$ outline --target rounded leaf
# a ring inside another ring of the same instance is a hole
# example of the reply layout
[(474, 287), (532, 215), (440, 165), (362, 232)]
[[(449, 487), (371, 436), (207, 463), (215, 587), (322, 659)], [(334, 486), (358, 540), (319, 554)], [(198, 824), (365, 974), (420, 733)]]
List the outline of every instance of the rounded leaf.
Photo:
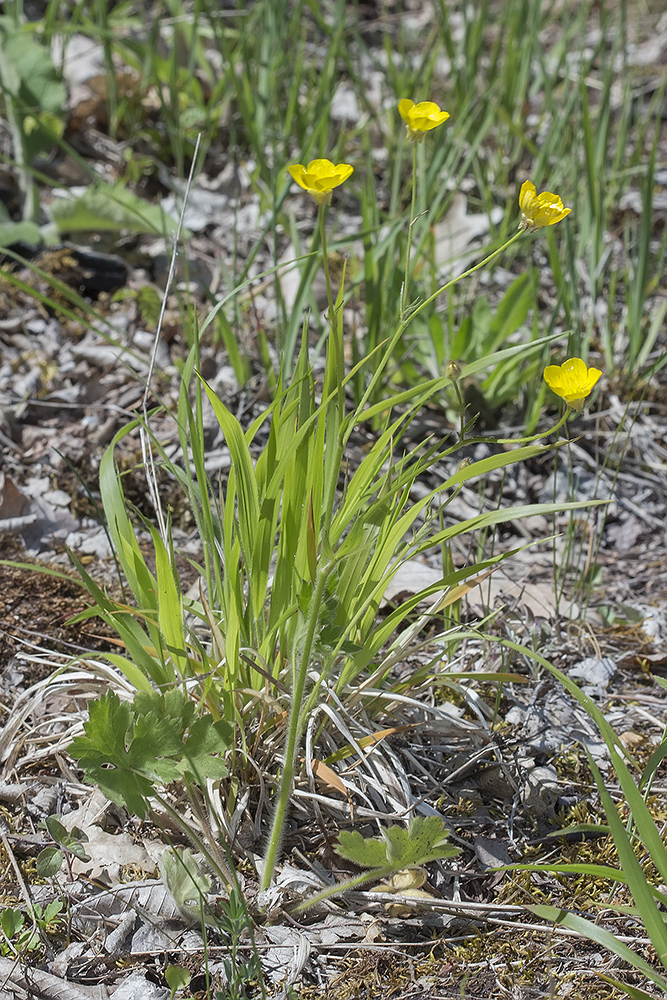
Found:
[(58, 847), (48, 847), (41, 851), (36, 860), (36, 870), (38, 875), (42, 878), (52, 878), (58, 873), (62, 865), (63, 859), (63, 853)]

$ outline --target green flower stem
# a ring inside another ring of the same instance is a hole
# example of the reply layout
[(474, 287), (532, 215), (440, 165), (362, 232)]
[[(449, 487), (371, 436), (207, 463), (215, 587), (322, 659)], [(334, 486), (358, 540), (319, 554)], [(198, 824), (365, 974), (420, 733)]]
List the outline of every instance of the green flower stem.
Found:
[(335, 564), (331, 562), (319, 571), (310, 602), (305, 634), (298, 667), (294, 672), (293, 691), (285, 750), (285, 758), (278, 800), (276, 806), (268, 848), (264, 860), (264, 868), (261, 885), (261, 889), (266, 889), (271, 885), (282, 837), (282, 833), (292, 790), (297, 747), (302, 727), (302, 706), (309, 663), (325, 587), (327, 579)]
[(202, 805), (200, 798), (204, 794), (202, 790), (206, 787), (205, 779), (199, 781), (199, 786), (187, 786), (190, 802), (194, 813), (197, 818), (204, 833), (212, 855), (217, 865), (217, 872), (229, 888), (235, 885), (235, 876), (222, 853), (209, 823), (206, 807)]
[(409, 224), (405, 257), (405, 266), (403, 286), (401, 291), (400, 308), (399, 314), (401, 322), (405, 320), (407, 308), (410, 271), (412, 236), (413, 229), (415, 222), (416, 193), (417, 171), (417, 142), (412, 142), (412, 172), (411, 199), (410, 220)]
[(330, 326), (333, 327), (335, 315), (330, 276), (327, 247), (325, 223), (326, 203), (322, 203), (319, 207), (318, 213), (319, 227), (322, 251), (323, 265), (327, 293), (328, 305), (328, 318)]
[(508, 248), (523, 235), (523, 231), (519, 231), (504, 244), (487, 256), (482, 260), (461, 274), (451, 279), (437, 290), (415, 309), (405, 321), (405, 327), (430, 304), (444, 292), (463, 279), (468, 277), (485, 266)]
[[(330, 332), (324, 381), (322, 413), (319, 419), (325, 420), (325, 453), (327, 457), (325, 464), (325, 481), (322, 502), (323, 518), (320, 551), (320, 555), (328, 559), (330, 555), (329, 535), (333, 514), (337, 477), (332, 471), (339, 469), (342, 461), (344, 444), (340, 441), (339, 430), (345, 415), (345, 371), (343, 333), (341, 318), (334, 302), (331, 285), (325, 223), (326, 203), (319, 206), (319, 227), (328, 303), (327, 319)], [(336, 452), (335, 458), (330, 462), (328, 456)]]
[(507, 249), (523, 235), (523, 230), (519, 230), (513, 237), (482, 260), (461, 274), (451, 279), (439, 288), (400, 322), (393, 335), (388, 341), (367, 388), (354, 414), (349, 426), (349, 434), (354, 425), (358, 423), (365, 407), (393, 353), (396, 346), (401, 337), (410, 324), (421, 312), (444, 292), (482, 268)]
[(333, 343), (334, 363), (334, 369), (333, 374), (334, 384), (329, 386), (329, 391), (338, 389), (337, 398), (337, 403), (339, 422), (344, 418), (344, 350), (342, 330), (336, 310), (333, 297), (331, 285), (325, 222), (326, 202), (319, 206), (318, 214), (323, 264), (327, 294), (328, 306), (328, 320), (330, 331), (330, 337)]
[(460, 418), (459, 444), (463, 441), (465, 434), (465, 401), (458, 380), (452, 382), (453, 383), (459, 404)]

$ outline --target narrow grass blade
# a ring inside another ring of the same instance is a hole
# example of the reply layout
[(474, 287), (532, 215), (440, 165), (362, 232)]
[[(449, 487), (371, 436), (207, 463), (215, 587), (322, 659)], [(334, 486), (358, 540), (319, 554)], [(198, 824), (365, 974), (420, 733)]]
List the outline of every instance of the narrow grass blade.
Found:
[[(667, 929), (663, 916), (658, 909), (642, 868), (633, 849), (632, 843), (613, 801), (606, 788), (600, 772), (587, 749), (588, 762), (593, 774), (604, 807), (618, 853), (621, 866), (625, 874), (636, 905), (640, 912), (643, 923), (662, 964), (667, 968)], [(610, 748), (613, 764), (619, 763), (619, 756)], [(635, 785), (636, 796), (646, 808)], [(660, 842), (662, 854), (665, 849)], [(649, 815), (651, 826), (653, 822)]]
[(541, 905), (529, 905), (525, 908), (542, 919), (551, 921), (559, 925), (575, 931), (607, 949), (645, 975), (652, 982), (667, 991), (667, 980), (648, 963), (624, 943), (620, 941), (610, 932), (587, 919), (557, 907)]
[[(595, 973), (603, 980), (613, 986), (621, 992), (624, 993), (633, 1000), (655, 1000), (655, 993), (650, 993), (637, 987), (628, 984), (615, 979), (603, 973)], [(667, 993), (667, 979), (661, 987)]]
[(152, 536), (156, 560), (158, 615), (159, 628), (177, 671), (183, 678), (187, 672), (187, 660), (186, 645), (183, 624), (183, 607), (182, 598), (177, 587), (169, 556), (157, 530), (150, 523), (148, 526)]

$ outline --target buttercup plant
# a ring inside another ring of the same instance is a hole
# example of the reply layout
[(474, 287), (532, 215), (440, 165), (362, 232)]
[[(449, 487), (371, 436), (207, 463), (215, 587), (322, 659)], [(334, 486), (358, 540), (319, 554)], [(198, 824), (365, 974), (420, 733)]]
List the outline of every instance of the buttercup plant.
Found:
[[(175, 758), (191, 745), (196, 766), (185, 773), (199, 827), (191, 838), (217, 871), (226, 873), (220, 849), (234, 812), (240, 772), (262, 742), (279, 742), (284, 746), (273, 799), (273, 816), (261, 873), (262, 888), (272, 884), (292, 796), (301, 736), (326, 687), (339, 698), (364, 697), (354, 685), (360, 676), (377, 687), (388, 683), (394, 639), (409, 614), (436, 590), (427, 587), (382, 621), (376, 616), (387, 587), (403, 563), (439, 546), (445, 552), (452, 537), (535, 514), (579, 508), (586, 503), (533, 505), (497, 509), (443, 526), (442, 511), (465, 482), (544, 452), (547, 446), (524, 439), (510, 441), (515, 447), (464, 466), (416, 502), (412, 491), (417, 478), (461, 447), (466, 433), (464, 401), (460, 395), (461, 427), (455, 442), (402, 451), (402, 434), (428, 400), (469, 374), (527, 350), (522, 344), (448, 368), (446, 373), (393, 396), (370, 403), (397, 344), (411, 322), (449, 288), (484, 267), (524, 234), (522, 230), (472, 267), (443, 284), (418, 304), (408, 304), (406, 279), (399, 322), (391, 335), (347, 373), (344, 365), (343, 288), (334, 296), (328, 266), (325, 220), (332, 193), (353, 174), (353, 165), (321, 159), (289, 166), (290, 177), (317, 202), (323, 268), (327, 287), (329, 332), (323, 378), (317, 386), (310, 359), (306, 324), (293, 377), (279, 376), (272, 401), (246, 428), (200, 376), (192, 405), (189, 389), (198, 367), (198, 335), (183, 370), (177, 415), (183, 464), (163, 455), (166, 466), (185, 488), (202, 539), (203, 559), (199, 599), (182, 594), (173, 546), (149, 525), (155, 551), (155, 571), (147, 564), (128, 513), (113, 450), (136, 424), (120, 429), (100, 465), (100, 490), (110, 535), (135, 603), (115, 603), (78, 567), (97, 603), (93, 610), (118, 631), (128, 655), (106, 654), (136, 689), (134, 716), (150, 696), (150, 711), (173, 729), (171, 700), (152, 699), (155, 692), (183, 691), (184, 701), (197, 697), (202, 719), (175, 713), (186, 736), (175, 741)], [(177, 767), (162, 758), (157, 769), (141, 741), (147, 726), (131, 719), (111, 757), (102, 737), (99, 711), (91, 711), (86, 745), (77, 744), (84, 773), (98, 783), (127, 770), (135, 774), (143, 798), (128, 804), (136, 813), (147, 809)], [(217, 493), (206, 472), (201, 394), (205, 391), (230, 451), (230, 470), (223, 488)], [(341, 483), (348, 441), (356, 426), (379, 421), (379, 433), (370, 450)], [(450, 563), (437, 588), (446, 594), (498, 561), (498, 557), (454, 570)], [(418, 117), (410, 105), (411, 130), (431, 131), (446, 120), (446, 111)], [(369, 374), (361, 400), (351, 412), (346, 412), (346, 383)], [(207, 793), (211, 781), (220, 783), (219, 801)], [(417, 164), (413, 157), (412, 228)], [(197, 788), (205, 798), (210, 817), (200, 809)], [(124, 711), (106, 700), (107, 710)], [(211, 638), (202, 642), (200, 628)]]
[(288, 171), (293, 180), (313, 197), (319, 208), (319, 217), (320, 235), (322, 243), (323, 265), (327, 290), (330, 322), (333, 322), (334, 306), (331, 288), (326, 241), (325, 218), (324, 208), (330, 204), (333, 190), (345, 182), (353, 172), (353, 166), (346, 163), (334, 164), (328, 159), (311, 160), (306, 168), (301, 164), (293, 164), (288, 167)]
[[(589, 410), (607, 376), (634, 401), (666, 360), (660, 281), (667, 250), (654, 214), (664, 88), (652, 86), (651, 66), (623, 73), (624, 54), (638, 27), (623, 5), (467, 4), (462, 32), (458, 6), (441, 1), (426, 33), (396, 21), (387, 60), (365, 28), (360, 4), (168, 3), (169, 19), (146, 18), (137, 4), (94, 4), (74, 24), (69, 3), (8, 1), (0, 27), (0, 45), (15, 82), (5, 73), (0, 102), (11, 133), (9, 173), (20, 185), (0, 222), (9, 256), (1, 279), (60, 323), (65, 340), (82, 325), (128, 346), (109, 325), (127, 291), (94, 302), (32, 260), (33, 283), (9, 247), (52, 239), (66, 200), (46, 198), (40, 161), (68, 151), (63, 125), (76, 112), (59, 79), (74, 55), (71, 27), (102, 49), (108, 96), (89, 110), (104, 132), (123, 142), (138, 228), (152, 218), (157, 165), (161, 179), (246, 164), (218, 221), (235, 233), (235, 213), (246, 205), (248, 225), (188, 281), (187, 264), (205, 244), (178, 241), (183, 293), (169, 276), (163, 295), (140, 289), (142, 323), (161, 345), (159, 310), (180, 302), (182, 322), (169, 352), (180, 374), (141, 378), (160, 409), (140, 412), (147, 445), (140, 454), (127, 418), (103, 458), (99, 484), (121, 586), (94, 595), (112, 638), (108, 655), (74, 663), (72, 708), (95, 686), (118, 690), (120, 701), (103, 721), (91, 702), (90, 731), (103, 756), (98, 765), (88, 752), (77, 770), (107, 794), (118, 788), (134, 817), (145, 811), (152, 829), (131, 823), (138, 837), (176, 823), (195, 848), (196, 876), (228, 883), (241, 856), (265, 851), (282, 788), (288, 813), (278, 867), (323, 800), (320, 830), (331, 848), (338, 832), (360, 831), (365, 805), (386, 813), (366, 841), (410, 828), (381, 763), (395, 761), (391, 729), (426, 717), (449, 689), (484, 710), (488, 685), (511, 683), (490, 672), (454, 682), (462, 636), (459, 595), (503, 559), (483, 517), (461, 522), (456, 492), (509, 521), (505, 544), (520, 528), (503, 483), (502, 466), (536, 455), (532, 471), (573, 461), (562, 427)], [(635, 973), (618, 964), (618, 978), (638, 985), (667, 954), (661, 812), (646, 772), (659, 779), (667, 745), (664, 737), (643, 773), (629, 758), (634, 740), (609, 741), (609, 825), (618, 843), (618, 863), (601, 841), (611, 891), (602, 893), (599, 867), (570, 891), (546, 867), (534, 901), (576, 907), (543, 912), (585, 934), (587, 912), (597, 955), (611, 926), (624, 935), (615, 955), (631, 964), (630, 937), (638, 944)], [(207, 998), (263, 996), (246, 933), (254, 923), (240, 881), (229, 889), (230, 927), (224, 898), (200, 900)], [(527, 240), (428, 306), (445, 248), (438, 223), (456, 191), (469, 193), (468, 219), (492, 230), (461, 253), (460, 271), (501, 246), (520, 224)], [(559, 591), (596, 603), (608, 572), (597, 559), (604, 518), (587, 525), (577, 509), (553, 562), (557, 634)], [(497, 974), (507, 988), (528, 975), (543, 992), (561, 993), (577, 979), (586, 991), (595, 974), (580, 948), (573, 963), (528, 964), (535, 935), (520, 922), (502, 932), (516, 943), (517, 961)], [(385, 586), (395, 566), (414, 556), (442, 566), (440, 588), (391, 605)], [(562, 378), (550, 392), (542, 374), (576, 357), (603, 370), (588, 396)], [(313, 201), (326, 221), (326, 240), (334, 250), (329, 213), (346, 204), (336, 246), (351, 255), (344, 295), (314, 217)], [(22, 747), (8, 758), (18, 772), (49, 751), (38, 709), (36, 725), (15, 730)], [(77, 217), (88, 229), (129, 223), (102, 189)], [(607, 442), (598, 465), (600, 493), (609, 497), (606, 470), (621, 459), (620, 436), (634, 425), (624, 418), (610, 440), (608, 418), (595, 434)], [(208, 970), (208, 903), (216, 913), (225, 953), (217, 987)], [(4, 954), (28, 963), (19, 937), (39, 914), (30, 919), (9, 907)], [(317, 333), (304, 315), (331, 262)], [(490, 951), (481, 939), (460, 955), (450, 979)], [(78, 717), (67, 736), (63, 712), (49, 729), (60, 747), (77, 734)], [(375, 120), (369, 83), (394, 105)], [(477, 375), (487, 430), (473, 426)], [(137, 479), (145, 474), (152, 493), (133, 510)], [(89, 155), (77, 161), (99, 188), (99, 163)], [(636, 887), (613, 896), (613, 885), (634, 868)], [(476, 569), (463, 555), (490, 549), (497, 554)], [(197, 375), (215, 368), (220, 401)], [(277, 886), (270, 898), (291, 913), (290, 896)], [(54, 386), (50, 365), (42, 380), (47, 407)], [(8, 751), (21, 700), (2, 736)], [(545, 265), (558, 294), (543, 299)], [(503, 626), (482, 641), (498, 652)], [(518, 433), (560, 445), (549, 453)], [(545, 129), (525, 119), (537, 102)], [(616, 759), (615, 747), (633, 774), (636, 790)], [(641, 767), (651, 734), (641, 726)], [(641, 797), (656, 817), (642, 825)], [(504, 649), (527, 664), (532, 650)], [(506, 440), (488, 437), (495, 417)], [(441, 54), (456, 69), (445, 83)], [(416, 438), (420, 425), (436, 432), (429, 441)], [(181, 442), (165, 444), (175, 421)], [(344, 121), (356, 98), (361, 117)], [(381, 867), (394, 851), (367, 859)], [(571, 475), (569, 500), (582, 495)], [(491, 954), (503, 936), (490, 930)], [(10, 310), (26, 311), (11, 292)], [(233, 367), (239, 394), (223, 369)], [(414, 774), (399, 746), (411, 787)], [(172, 969), (169, 987), (185, 984)], [(653, 983), (667, 997), (667, 980)]]
[[(288, 171), (293, 180), (313, 197), (319, 208), (318, 216), (322, 253), (322, 260), (327, 293), (329, 327), (334, 344), (336, 377), (339, 386), (344, 375), (344, 359), (342, 329), (335, 319), (335, 310), (331, 284), (327, 246), (325, 218), (326, 206), (330, 204), (333, 190), (345, 182), (353, 172), (353, 166), (347, 163), (333, 164), (329, 159), (317, 159), (309, 162), (307, 168), (300, 164), (289, 165)], [(343, 397), (339, 394), (339, 415), (341, 419), (344, 408)], [(334, 389), (332, 384), (328, 389)]]
[[(328, 267), (324, 215), (327, 199), (322, 196), (324, 183), (329, 194), (352, 171), (348, 164), (336, 167), (328, 160), (312, 161), (325, 166), (312, 169), (296, 165), (289, 168), (290, 175), (318, 201), (323, 260), (329, 304), (328, 318), (330, 330), (320, 415), (324, 447), (318, 460), (324, 463), (325, 481), (318, 491), (319, 503), (314, 503), (311, 493), (308, 532), (311, 536), (309, 556), (310, 596), (303, 637), (296, 652), (292, 669), (292, 694), (283, 765), (267, 852), (263, 861), (262, 888), (268, 888), (273, 878), (292, 792), (299, 741), (309, 714), (317, 703), (318, 692), (334, 666), (335, 656), (321, 666), (307, 698), (306, 683), (316, 645), (316, 637), (332, 580), (338, 579), (343, 590), (342, 568), (352, 554), (359, 561), (358, 546), (365, 535), (357, 535), (356, 528), (365, 522), (369, 510), (362, 512), (352, 521), (346, 539), (337, 528), (341, 520), (335, 513), (339, 470), (343, 463), (345, 446), (353, 427), (378, 411), (377, 406), (366, 407), (367, 400), (398, 340), (414, 317), (446, 290), (486, 264), (522, 235), (522, 230), (468, 271), (450, 280), (411, 312), (407, 307), (406, 291), (409, 268), (410, 238), (414, 217), (416, 174), (416, 155), (413, 151), (412, 204), (406, 255), (406, 277), (402, 295), (401, 321), (385, 348), (362, 400), (355, 412), (345, 417), (342, 311), (342, 289), (334, 306)], [(437, 385), (454, 384), (461, 406), (461, 428), (457, 444), (441, 454), (448, 454), (460, 447), (465, 437), (464, 401), (457, 383), (464, 371), (458, 364), (449, 364), (444, 378), (435, 381), (432, 389), (414, 390), (404, 394), (404, 401), (411, 401), (411, 411), (425, 401)], [(401, 115), (410, 119), (409, 130), (431, 131), (450, 116), (426, 101), (427, 111), (415, 112), (412, 102), (401, 102)], [(412, 512), (406, 516), (402, 506), (389, 513), (385, 523), (392, 533), (402, 524), (402, 530), (395, 537), (397, 543), (414, 520), (415, 508), (412, 504)], [(371, 542), (367, 524), (365, 539), (370, 560), (380, 541)], [(475, 462), (460, 475), (460, 482), (479, 473)], [(519, 459), (518, 450), (505, 456), (509, 463)], [(353, 675), (343, 669), (338, 686)], [(322, 182), (318, 192), (312, 187), (321, 176)], [(402, 482), (414, 482), (414, 470)], [(390, 565), (395, 559), (393, 553), (386, 564), (388, 574)], [(401, 418), (393, 426), (398, 434)], [(552, 430), (557, 430), (564, 421), (563, 417)], [(353, 492), (354, 476), (347, 491)], [(407, 502), (409, 491), (403, 494), (403, 503)], [(346, 499), (344, 494), (341, 509), (345, 511)], [(428, 541), (436, 545), (437, 534)], [(355, 592), (351, 582), (347, 592)], [(357, 662), (367, 662), (364, 655)], [(450, 535), (445, 530), (442, 540)]]

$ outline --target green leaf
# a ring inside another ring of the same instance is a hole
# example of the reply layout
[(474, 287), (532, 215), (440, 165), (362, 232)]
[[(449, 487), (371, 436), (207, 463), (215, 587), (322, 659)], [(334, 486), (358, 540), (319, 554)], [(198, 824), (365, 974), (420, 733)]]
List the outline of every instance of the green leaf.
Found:
[(447, 844), (449, 833), (442, 820), (438, 817), (433, 816), (424, 819), (419, 817), (412, 820), (407, 830), (401, 826), (393, 826), (382, 832), (387, 844), (387, 860), (400, 868), (416, 865), (422, 865), (434, 860), (453, 856), (459, 854), (459, 849)]
[(641, 792), (619, 752), (616, 746), (610, 743), (609, 748), (612, 765), (619, 781), (632, 815), (639, 839), (649, 853), (663, 881), (667, 880), (667, 852), (661, 836), (651, 815)]
[[(139, 691), (151, 691), (152, 689), (149, 680), (137, 664), (122, 655), (109, 652), (95, 655), (102, 655), (119, 669), (124, 675), (131, 685)], [(114, 619), (115, 624), (118, 619)]]
[(61, 843), (62, 847), (70, 852), (73, 856), (82, 861), (90, 861), (90, 857), (86, 852), (82, 842), (88, 842), (88, 836), (82, 831), (75, 827), (67, 837), (65, 837)]
[(181, 850), (168, 850), (162, 857), (160, 864), (162, 877), (182, 913), (190, 919), (201, 920), (201, 909), (207, 895), (211, 889), (211, 881), (209, 877), (200, 871), (199, 867), (191, 852), (187, 849)]
[(127, 767), (152, 779), (158, 779), (165, 783), (175, 780), (179, 775), (177, 761), (183, 748), (178, 720), (162, 717), (157, 713), (150, 713), (146, 715), (137, 715), (135, 719), (134, 736), (127, 750)]
[(340, 831), (335, 850), (342, 857), (362, 867), (374, 868), (385, 867), (387, 863), (386, 846), (383, 838), (364, 838), (358, 831)]
[(37, 42), (29, 31), (12, 18), (2, 16), (0, 20), (0, 90), (4, 96), (9, 124), (14, 126), (16, 140), (22, 143), (24, 160), (28, 162), (39, 153), (49, 151), (64, 131), (66, 96), (65, 88), (56, 71), (47, 47)]
[(10, 221), (0, 222), (0, 247), (8, 247), (18, 243), (24, 243), (34, 246), (39, 246), (42, 242), (42, 237), (40, 228), (37, 224), (30, 221), (24, 221), (16, 222)]
[(68, 831), (60, 821), (60, 817), (54, 814), (47, 817), (44, 822), (44, 825), (52, 838), (57, 844), (62, 844), (68, 835)]
[[(88, 780), (98, 785), (104, 794), (143, 819), (148, 810), (147, 799), (156, 794), (156, 784), (164, 785), (181, 778), (201, 784), (208, 778), (219, 778), (228, 775), (227, 767), (218, 755), (229, 747), (232, 737), (232, 728), (225, 721), (215, 722), (209, 714), (196, 718), (197, 705), (179, 689), (173, 689), (163, 694), (138, 692), (133, 704), (122, 702), (113, 691), (90, 704), (90, 719), (84, 726), (85, 736), (74, 738), (69, 751), (78, 760)], [(75, 851), (74, 845), (59, 837), (60, 842), (70, 850)]]
[(238, 513), (242, 544), (245, 555), (249, 559), (256, 540), (260, 516), (260, 502), (256, 475), (249, 448), (240, 423), (227, 408), (203, 378), (202, 383), (209, 399), (230, 451), (233, 468), (238, 478)]
[(465, 466), (452, 475), (443, 485), (442, 489), (447, 489), (481, 475), (485, 475), (494, 470), (527, 460), (544, 452), (550, 450), (550, 446), (538, 445), (531, 445), (496, 454)]
[(21, 930), (25, 922), (25, 917), (21, 911), (10, 907), (5, 907), (0, 915), (0, 927), (7, 938), (10, 939)]
[(187, 654), (183, 623), (183, 613), (182, 598), (178, 588), (167, 550), (157, 530), (149, 523), (155, 554), (156, 566), (158, 609), (158, 621), (160, 629), (175, 666), (182, 677), (185, 673), (187, 668)]
[(70, 746), (70, 753), (74, 756), (86, 761), (102, 756), (106, 759), (120, 759), (126, 753), (126, 735), (132, 722), (132, 709), (129, 703), (122, 702), (113, 691), (90, 704), (89, 711), (89, 721), (84, 724), (85, 737), (75, 737)]
[(88, 842), (88, 836), (76, 826), (69, 831), (61, 824), (59, 815), (53, 814), (44, 820), (44, 825), (53, 839), (59, 846), (68, 851), (80, 860), (85, 861), (91, 860), (83, 847), (83, 842)]
[(66, 98), (65, 88), (58, 76), (48, 50), (44, 45), (39, 43), (10, 17), (0, 17), (0, 45), (4, 58), (4, 64), (2, 72), (2, 87), (28, 108), (35, 114), (40, 110), (53, 113), (60, 112), (63, 117)]
[(155, 713), (176, 722), (180, 737), (194, 720), (196, 709), (196, 703), (186, 696), (180, 688), (172, 688), (164, 692), (160, 692), (153, 689), (147, 692), (138, 692), (135, 696), (132, 709), (139, 715), (148, 715)]
[(563, 336), (560, 332), (537, 339), (527, 344), (517, 344), (499, 351), (494, 352), (465, 365), (462, 370), (461, 378), (465, 378), (492, 365), (496, 365), (509, 358), (517, 358), (525, 354), (526, 355)]
[(54, 900), (45, 906), (42, 917), (45, 925), (49, 925), (60, 913), (64, 907), (64, 903), (60, 900)]
[(442, 820), (436, 816), (425, 818), (414, 818), (407, 829), (399, 825), (383, 828), (379, 838), (364, 838), (357, 832), (341, 831), (336, 849), (339, 855), (362, 867), (378, 868), (390, 866), (398, 870), (409, 867), (420, 866), (431, 861), (453, 856), (459, 853), (459, 849), (448, 844), (449, 833)]
[(165, 979), (171, 991), (171, 1000), (172, 1000), (177, 990), (184, 988), (191, 982), (191, 974), (188, 969), (180, 966), (168, 965), (164, 973)]
[(525, 272), (515, 279), (506, 292), (499, 304), (495, 315), (490, 324), (489, 331), (491, 342), (484, 346), (489, 350), (494, 350), (508, 339), (525, 321), (533, 301), (533, 297), (531, 293), (531, 273)]
[(37, 874), (43, 878), (50, 878), (56, 875), (60, 869), (63, 861), (63, 853), (57, 846), (52, 846), (46, 848), (39, 853), (36, 860), (36, 866)]
[[(593, 774), (607, 817), (622, 868), (625, 874), (636, 905), (641, 915), (642, 922), (663, 965), (667, 967), (667, 930), (663, 916), (656, 903), (625, 826), (619, 815), (615, 804), (606, 788), (600, 772), (587, 748), (585, 747), (589, 765)], [(613, 744), (608, 742), (612, 763), (620, 777), (621, 773), (628, 772)], [(642, 801), (645, 817), (653, 828), (659, 845), (658, 851), (664, 856), (665, 851), (652, 819)], [(653, 852), (657, 846), (650, 841), (648, 825), (646, 829), (642, 828), (646, 845), (651, 853), (651, 859), (656, 862)], [(635, 804), (642, 799), (636, 785), (634, 791)], [(624, 790), (628, 793), (628, 782), (624, 781)]]
[(72, 756), (77, 758), (88, 780), (98, 785), (104, 794), (141, 818), (145, 818), (147, 811), (146, 799), (154, 793), (153, 782), (145, 776), (145, 770), (155, 770), (155, 755), (152, 751), (155, 746), (156, 733), (152, 731), (148, 741), (152, 738), (154, 743), (147, 748), (139, 741), (135, 746), (131, 733), (133, 718), (132, 708), (127, 702), (121, 703), (117, 695), (112, 692), (89, 705), (90, 719), (84, 726), (85, 736), (75, 738), (69, 748)]
[(201, 785), (208, 778), (215, 779), (226, 777), (228, 772), (225, 762), (215, 755), (228, 749), (233, 735), (232, 728), (224, 721), (214, 722), (211, 716), (207, 715), (195, 721), (191, 727), (183, 751), (185, 759), (180, 766), (184, 777)]
[(56, 198), (50, 203), (49, 211), (60, 232), (91, 231), (101, 231), (143, 233), (163, 235), (175, 232), (178, 223), (159, 206), (145, 201), (119, 183), (110, 185), (100, 182), (92, 185), (76, 197)]
[[(640, 782), (640, 789), (644, 789), (648, 781), (653, 779), (659, 766), (667, 755), (667, 740), (663, 739), (652, 754), (642, 772)], [(659, 677), (655, 680), (661, 680)]]
[[(633, 1000), (655, 1000), (655, 992), (650, 993), (642, 989), (630, 985), (598, 971), (597, 975), (606, 982), (613, 986), (622, 993), (624, 993)], [(667, 993), (667, 978), (662, 984), (663, 991)]]
[(157, 328), (162, 305), (162, 299), (156, 288), (151, 285), (144, 285), (136, 293), (137, 300), (144, 322), (148, 324), (149, 328)]

